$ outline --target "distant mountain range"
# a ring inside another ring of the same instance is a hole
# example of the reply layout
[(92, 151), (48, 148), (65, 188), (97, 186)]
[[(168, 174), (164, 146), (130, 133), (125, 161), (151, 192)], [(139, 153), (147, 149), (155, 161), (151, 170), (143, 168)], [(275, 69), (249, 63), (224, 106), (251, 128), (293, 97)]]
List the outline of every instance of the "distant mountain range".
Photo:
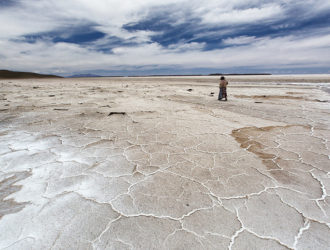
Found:
[(99, 75), (89, 74), (77, 74), (75, 75), (70, 76), (67, 78), (73, 78), (88, 77), (103, 77)]
[(36, 78), (61, 78), (60, 76), (52, 75), (39, 74), (30, 72), (18, 72), (6, 70), (0, 70), (0, 79), (19, 79)]
[[(0, 70), (0, 79), (16, 79), (37, 78), (62, 78), (62, 77), (54, 75), (39, 74), (30, 72), (20, 72), (5, 70)], [(100, 75), (90, 74), (86, 73), (88, 74), (77, 74), (69, 76), (67, 77), (70, 78), (75, 78), (102, 77), (106, 77)], [(209, 74), (209, 76), (215, 76), (224, 75), (228, 76), (233, 75), (270, 75), (272, 74), (264, 73), (244, 74), (229, 74), (215, 73), (211, 73), (213, 74)], [(194, 74), (190, 75), (146, 75), (143, 77), (163, 76), (204, 76), (201, 74), (197, 74), (193, 75)], [(107, 76), (110, 77), (120, 77), (119, 75), (117, 76)]]
[(231, 76), (242, 76), (257, 75), (273, 75), (269, 73), (211, 73), (213, 74), (209, 74), (209, 76), (218, 76), (222, 75)]
[[(222, 76), (220, 75), (227, 76), (240, 76), (259, 75), (273, 75), (269, 73), (213, 73), (211, 74), (170, 74), (164, 75), (160, 74), (154, 75), (129, 75), (126, 77), (156, 77), (177, 76)], [(105, 76), (90, 74), (75, 74), (77, 75), (68, 76), (68, 78), (75, 78), (102, 77), (125, 77), (122, 75), (115, 75)]]

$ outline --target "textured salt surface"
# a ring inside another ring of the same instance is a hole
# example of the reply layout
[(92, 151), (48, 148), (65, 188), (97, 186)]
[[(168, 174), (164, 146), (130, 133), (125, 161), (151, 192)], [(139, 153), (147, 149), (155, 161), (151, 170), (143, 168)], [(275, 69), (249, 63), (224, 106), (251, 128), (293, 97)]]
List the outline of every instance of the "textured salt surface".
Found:
[(217, 79), (213, 77), (119, 78), (41, 80), (1, 80), (0, 109), (0, 249), (269, 249), (330, 249), (330, 243), (330, 149), (330, 95), (320, 89), (320, 80), (330, 79), (327, 75), (316, 79), (318, 83), (298, 84), (299, 76), (282, 77), (280, 85), (268, 83), (264, 76), (247, 80), (243, 77), (229, 78), (229, 102), (219, 102), (209, 94), (217, 91)]

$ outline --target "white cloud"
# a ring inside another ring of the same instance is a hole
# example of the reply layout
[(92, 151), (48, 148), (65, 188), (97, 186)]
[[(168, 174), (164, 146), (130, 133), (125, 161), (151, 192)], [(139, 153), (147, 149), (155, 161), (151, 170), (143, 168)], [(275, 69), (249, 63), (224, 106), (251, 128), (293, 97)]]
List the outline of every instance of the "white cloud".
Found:
[(240, 37), (228, 38), (223, 40), (223, 44), (228, 45), (239, 45), (250, 44), (258, 40), (255, 36), (238, 36)]
[(223, 26), (230, 24), (240, 24), (244, 23), (245, 24), (254, 23), (258, 21), (271, 19), (272, 18), (277, 18), (283, 14), (283, 11), (280, 5), (274, 4), (268, 4), (257, 8), (257, 7), (242, 9), (236, 9), (234, 8), (229, 10), (221, 7), (217, 7), (206, 12), (201, 14), (203, 22), (208, 23), (219, 24)]
[(196, 50), (201, 50), (205, 47), (206, 43), (204, 42), (202, 43), (192, 42), (190, 43), (184, 43), (172, 44), (169, 46), (167, 47), (171, 50), (173, 50), (177, 52), (189, 51)]

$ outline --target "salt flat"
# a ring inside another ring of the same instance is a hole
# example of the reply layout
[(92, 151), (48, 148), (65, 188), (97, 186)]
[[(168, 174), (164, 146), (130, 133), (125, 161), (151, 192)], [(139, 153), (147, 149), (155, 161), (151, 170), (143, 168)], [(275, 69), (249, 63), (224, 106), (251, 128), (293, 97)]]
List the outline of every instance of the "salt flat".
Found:
[(0, 249), (7, 249), (330, 249), (330, 114), (329, 75), (312, 76), (229, 76), (228, 102), (217, 102), (218, 77), (175, 77), (101, 78), (37, 80), (0, 80)]

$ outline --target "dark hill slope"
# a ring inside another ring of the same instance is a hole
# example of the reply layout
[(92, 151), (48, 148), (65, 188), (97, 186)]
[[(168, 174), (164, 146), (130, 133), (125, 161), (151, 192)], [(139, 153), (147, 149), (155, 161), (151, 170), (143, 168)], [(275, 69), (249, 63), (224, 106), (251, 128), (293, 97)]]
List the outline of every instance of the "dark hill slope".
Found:
[(0, 70), (0, 79), (18, 79), (35, 78), (60, 78), (59, 76), (51, 75), (47, 75), (34, 73), (28, 72), (19, 72), (4, 70)]

